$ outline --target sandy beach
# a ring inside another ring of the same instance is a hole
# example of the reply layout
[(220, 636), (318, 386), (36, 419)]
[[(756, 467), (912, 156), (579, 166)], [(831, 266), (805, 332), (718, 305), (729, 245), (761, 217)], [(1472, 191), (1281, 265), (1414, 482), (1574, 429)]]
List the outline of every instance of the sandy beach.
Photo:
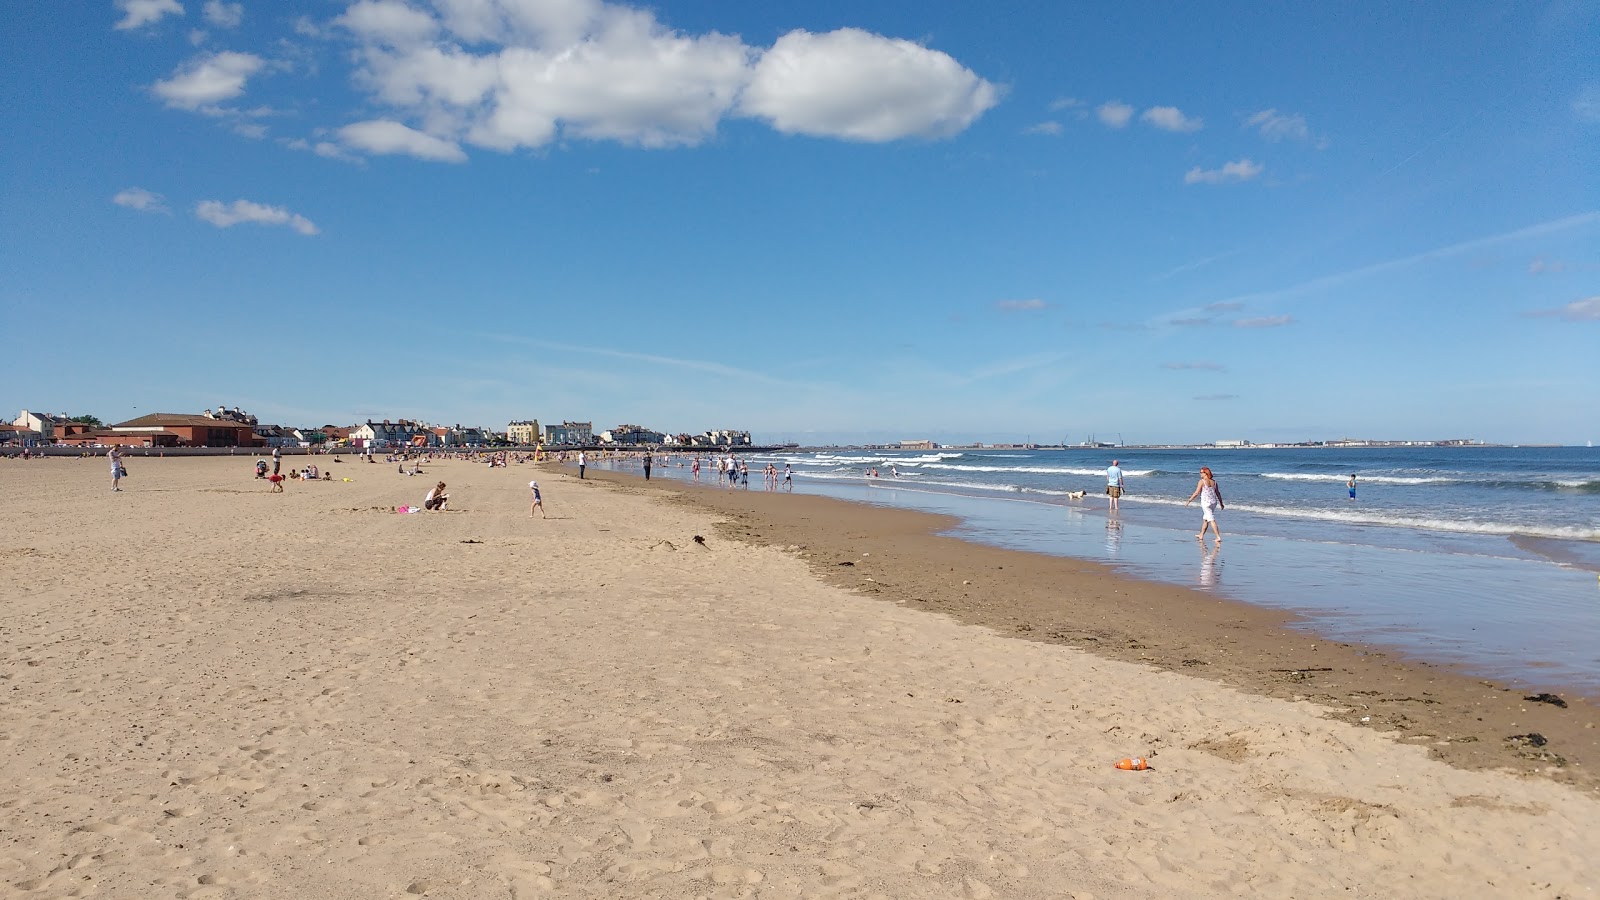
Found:
[[(6, 587), (0, 620), (0, 895), (121, 897), (1591, 897), (1600, 892), (1600, 807), (1593, 788), (1594, 706), (1530, 704), (1488, 685), (1315, 641), (1288, 629), (1281, 616), (1207, 598), (1202, 609), (1180, 589), (1129, 581), (1096, 567), (935, 538), (925, 517), (798, 497), (727, 498), (526, 466), (433, 463), (413, 479), (388, 466), (318, 460), (341, 481), (290, 485), (279, 495), (251, 477), (249, 458), (131, 459), (123, 494), (111, 494), (104, 459), (0, 463), (13, 524), (0, 539)], [(449, 512), (397, 515), (439, 479), (449, 483)], [(539, 478), (550, 519), (528, 518), (527, 482)], [(1545, 735), (1544, 755), (1503, 741), (1515, 731)], [(1113, 762), (1142, 754), (1152, 769), (1120, 772)]]

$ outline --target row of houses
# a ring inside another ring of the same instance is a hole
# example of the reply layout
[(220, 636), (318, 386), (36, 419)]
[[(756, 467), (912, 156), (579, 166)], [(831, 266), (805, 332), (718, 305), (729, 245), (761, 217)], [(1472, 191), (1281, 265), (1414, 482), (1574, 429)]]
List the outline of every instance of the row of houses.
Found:
[(366, 448), (460, 448), (502, 445), (568, 447), (604, 445), (667, 447), (728, 447), (752, 445), (749, 431), (716, 430), (695, 434), (658, 432), (640, 425), (624, 424), (595, 434), (592, 422), (565, 421), (545, 426), (533, 419), (510, 422), (503, 434), (460, 424), (441, 426), (408, 419), (373, 421), (347, 426), (325, 425), (311, 429), (260, 423), (257, 417), (235, 407), (218, 406), (198, 414), (154, 413), (105, 427), (96, 420), (77, 421), (66, 415), (25, 411), (9, 425), (0, 425), (0, 444), (161, 447), (230, 447), (253, 448), (324, 446)]
[(601, 445), (671, 447), (717, 447), (750, 446), (752, 442), (750, 431), (714, 430), (697, 434), (660, 432), (635, 424), (622, 424), (595, 434), (592, 422), (563, 421), (560, 425), (541, 425), (536, 418), (509, 422), (505, 433), (509, 443), (521, 446), (543, 445), (552, 447)]

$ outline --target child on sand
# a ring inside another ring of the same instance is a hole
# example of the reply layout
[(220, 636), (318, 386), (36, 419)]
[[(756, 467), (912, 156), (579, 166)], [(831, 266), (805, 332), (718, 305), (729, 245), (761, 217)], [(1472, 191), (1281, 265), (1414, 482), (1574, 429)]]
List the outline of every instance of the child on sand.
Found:
[(537, 510), (543, 518), (548, 518), (542, 505), (542, 498), (540, 490), (536, 480), (531, 480), (529, 484), (531, 495), (530, 518), (533, 516), (533, 512)]
[(286, 477), (279, 473), (274, 473), (266, 477), (272, 486), (270, 492), (279, 493), (283, 493), (283, 482)]

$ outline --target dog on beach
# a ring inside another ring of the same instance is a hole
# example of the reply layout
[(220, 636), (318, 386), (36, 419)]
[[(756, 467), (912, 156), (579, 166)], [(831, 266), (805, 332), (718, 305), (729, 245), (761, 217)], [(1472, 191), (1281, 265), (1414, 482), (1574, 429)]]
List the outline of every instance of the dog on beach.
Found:
[(1087, 492), (1084, 490), (1079, 490), (1077, 491), (1072, 491), (1067, 493), (1067, 497), (1071, 500), (1081, 500), (1085, 498)]

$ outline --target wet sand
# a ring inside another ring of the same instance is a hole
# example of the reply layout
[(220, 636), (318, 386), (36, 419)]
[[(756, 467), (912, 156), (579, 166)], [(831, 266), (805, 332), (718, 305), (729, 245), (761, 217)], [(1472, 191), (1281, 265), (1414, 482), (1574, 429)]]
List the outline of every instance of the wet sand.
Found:
[[(873, 599), (934, 612), (1018, 638), (1073, 646), (1103, 656), (1211, 680), (1257, 694), (1318, 704), (1333, 718), (1394, 734), (1397, 740), (1426, 747), (1431, 756), (1462, 767), (1504, 769), (1557, 780), (1590, 791), (1600, 790), (1600, 707), (1581, 695), (1557, 694), (1567, 707), (1526, 700), (1529, 694), (1436, 665), (1358, 644), (1329, 641), (1295, 627), (1295, 616), (1187, 588), (1125, 577), (1108, 565), (990, 547), (940, 535), (958, 523), (945, 517), (811, 495), (716, 487), (714, 474), (703, 487), (656, 480), (647, 487), (722, 516), (721, 533), (738, 540), (793, 548), (826, 581)], [(589, 476), (645, 487), (641, 476), (591, 468)], [(1506, 738), (1534, 733), (1548, 741), (1540, 747)]]

